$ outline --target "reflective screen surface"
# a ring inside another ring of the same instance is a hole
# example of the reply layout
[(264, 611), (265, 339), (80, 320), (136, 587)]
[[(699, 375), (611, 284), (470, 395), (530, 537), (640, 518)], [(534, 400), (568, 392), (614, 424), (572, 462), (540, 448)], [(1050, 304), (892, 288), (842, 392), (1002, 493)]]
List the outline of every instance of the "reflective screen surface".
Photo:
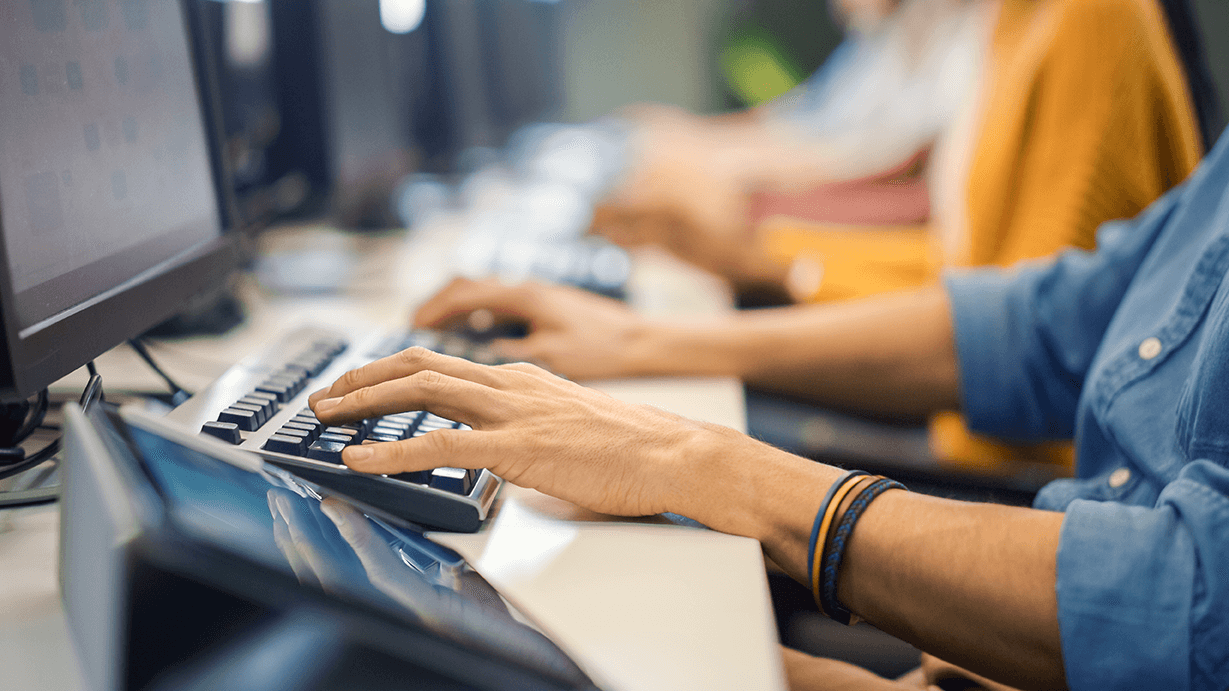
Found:
[(324, 491), (282, 470), (267, 466), (259, 473), (240, 468), (137, 427), (128, 426), (129, 438), (167, 503), (169, 513), (178, 528), (199, 539), (296, 577), (302, 585), (391, 610), (441, 637), (517, 663), (570, 685), (592, 686), (583, 673), (549, 638), (514, 617), (500, 597), (466, 565), (460, 556), (411, 529), (398, 527), (368, 516), (343, 498), (324, 495)]
[(17, 324), (24, 336), (47, 320), (142, 275), (220, 236), (220, 223), (201, 111), (180, 2), (165, 0), (7, 0), (0, 4), (0, 221)]

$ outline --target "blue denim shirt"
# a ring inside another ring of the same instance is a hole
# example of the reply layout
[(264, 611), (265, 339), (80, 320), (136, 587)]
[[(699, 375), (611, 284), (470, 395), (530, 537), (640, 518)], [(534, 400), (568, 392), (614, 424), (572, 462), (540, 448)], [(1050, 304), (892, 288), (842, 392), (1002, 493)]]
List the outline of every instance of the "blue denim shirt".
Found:
[(1076, 438), (1076, 478), (1052, 482), (1037, 496), (1035, 507), (1065, 512), (1057, 563), (1058, 614), (1068, 683), (1072, 689), (1192, 689), (1222, 691), (1229, 687), (1229, 279), (1229, 136), (1224, 136), (1194, 175), (1135, 219), (1102, 225), (1096, 253), (1070, 251), (1054, 260), (1023, 265), (1010, 272), (976, 271), (952, 274), (945, 278), (953, 309), (965, 413), (976, 431), (1022, 440)]

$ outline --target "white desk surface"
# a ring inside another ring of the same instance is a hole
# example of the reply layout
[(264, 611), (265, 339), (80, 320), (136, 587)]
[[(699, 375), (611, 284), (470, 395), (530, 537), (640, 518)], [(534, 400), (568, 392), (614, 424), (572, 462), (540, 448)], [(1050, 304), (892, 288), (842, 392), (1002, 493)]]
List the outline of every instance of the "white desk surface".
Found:
[[(510, 485), (504, 488), (496, 517), (479, 535), (435, 535), (462, 553), (505, 594), (558, 637), (599, 680), (614, 689), (783, 689), (784, 683), (759, 545), (752, 540), (647, 521), (627, 521), (585, 512), (572, 505)], [(437, 252), (446, 251), (447, 236), (426, 234), (406, 243), (401, 237), (340, 235), (325, 229), (293, 229), (265, 235), (262, 250), (269, 253), (341, 252), (352, 258), (350, 275), (357, 277), (337, 292), (311, 295), (277, 293), (247, 277), (239, 287), (250, 313), (247, 322), (225, 338), (201, 338), (159, 343), (150, 348), (161, 365), (190, 391), (205, 386), (235, 362), (282, 333), (304, 323), (384, 328), (406, 322), (409, 309), (442, 285)], [(83, 688), (59, 600), (56, 578), (58, 507), (53, 505), (0, 512), (0, 687), (54, 690)], [(742, 394), (738, 381), (722, 379), (654, 379), (601, 382), (593, 385), (623, 400), (653, 404), (686, 416), (746, 430)], [(730, 299), (715, 281), (658, 254), (640, 255), (628, 290), (631, 302), (647, 313), (658, 315), (706, 313), (725, 308)], [(97, 360), (106, 389), (162, 392), (163, 384), (124, 346)], [(80, 390), (85, 377), (77, 372), (56, 385), (62, 391)]]

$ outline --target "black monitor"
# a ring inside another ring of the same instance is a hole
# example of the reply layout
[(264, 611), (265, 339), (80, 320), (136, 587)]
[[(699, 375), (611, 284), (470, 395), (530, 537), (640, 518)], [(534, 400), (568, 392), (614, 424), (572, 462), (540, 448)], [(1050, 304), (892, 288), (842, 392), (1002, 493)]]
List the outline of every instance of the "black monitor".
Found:
[(282, 186), (294, 180), (305, 201), (299, 209), (306, 214), (327, 213), (342, 227), (386, 227), (396, 222), (390, 197), (398, 182), (417, 167), (417, 148), (413, 135), (413, 114), (426, 61), (426, 39), (413, 10), (414, 2), (387, 0), (297, 0), (270, 3), (273, 50), (273, 73), (281, 128), (276, 140), (267, 148), (269, 178)]
[(561, 44), (562, 3), (536, 0), (492, 0), (487, 2), (428, 0), (423, 22), (429, 60), (421, 76), (414, 124), (416, 140), (423, 151), (425, 166), (433, 172), (453, 172), (471, 167), (465, 155), (469, 151), (503, 147), (509, 136), (521, 126), (554, 118), (564, 103)]
[(3, 323), (0, 359), (0, 400), (25, 399), (109, 349), (176, 313), (189, 298), (218, 284), (236, 265), (237, 251), (225, 232), (219, 168), (211, 155), (208, 121), (198, 86), (206, 81), (196, 66), (186, 30), (187, 14), (182, 3), (144, 0), (19, 0), (0, 4), (0, 256), (0, 319)]
[(515, 610), (456, 553), (432, 541), (421, 529), (266, 464), (255, 456), (133, 410), (111, 411), (95, 406), (87, 415), (72, 407), (67, 413), (65, 490), (61, 524), (61, 574), (64, 604), (88, 689), (311, 691), (369, 689), (597, 690), (593, 680), (537, 625)]
[(281, 116), (277, 100), (272, 18), (269, 0), (191, 0), (192, 27), (201, 65), (216, 75), (216, 106), (220, 119), (219, 132), (222, 138), (216, 148), (228, 168), (238, 212), (238, 224), (248, 228), (261, 227), (276, 215), (294, 209), (306, 196), (294, 190), (303, 186), (292, 179), (284, 182), (271, 174), (268, 151), (281, 133)]

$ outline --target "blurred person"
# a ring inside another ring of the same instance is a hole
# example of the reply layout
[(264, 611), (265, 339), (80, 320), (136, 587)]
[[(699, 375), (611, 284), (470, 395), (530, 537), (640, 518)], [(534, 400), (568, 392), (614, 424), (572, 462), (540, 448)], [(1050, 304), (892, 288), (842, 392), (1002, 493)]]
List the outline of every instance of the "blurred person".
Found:
[[(652, 241), (726, 278), (743, 291), (767, 290), (800, 302), (847, 298), (935, 282), (940, 267), (1012, 263), (1070, 247), (1092, 247), (1094, 229), (1104, 220), (1132, 216), (1191, 171), (1204, 148), (1182, 65), (1157, 0), (870, 0), (842, 0), (855, 32), (851, 48), (839, 51), (831, 74), (781, 103), (742, 117), (700, 118), (665, 108), (641, 108), (638, 152), (623, 181), (597, 210), (594, 229), (628, 245)], [(797, 191), (816, 184), (850, 180), (888, 188), (923, 169), (929, 186), (924, 208), (820, 209), (813, 220), (838, 223), (806, 224), (750, 215), (775, 191)], [(988, 46), (985, 71), (967, 65), (981, 61), (981, 44)]]
[[(986, 4), (961, 0), (833, 0), (832, 8), (848, 27), (848, 37), (806, 83), (764, 106), (732, 115), (701, 117), (672, 107), (643, 105), (627, 109), (635, 128), (630, 165), (621, 183), (597, 209), (593, 229), (624, 245), (660, 242), (682, 256), (734, 281), (745, 292), (766, 288), (771, 293), (779, 292), (778, 267), (755, 252), (745, 265), (735, 261), (745, 256), (755, 222), (786, 207), (800, 213), (818, 210), (827, 221), (905, 223), (924, 221), (930, 212), (927, 190), (920, 174), (928, 151), (974, 93), (982, 65)], [(809, 187), (830, 182), (801, 195), (770, 195), (765, 189)]]
[[(964, 8), (956, 31), (942, 31), (943, 23), (912, 18), (909, 41), (934, 43), (975, 38), (989, 43), (983, 86), (969, 92), (958, 115), (933, 107), (909, 136), (882, 139), (908, 159), (882, 175), (820, 187), (801, 197), (771, 192), (832, 180), (832, 174), (865, 174), (869, 170), (835, 164), (837, 159), (858, 160), (854, 136), (828, 146), (840, 102), (819, 107), (819, 126), (806, 130), (806, 107), (784, 106), (788, 128), (772, 110), (734, 125), (700, 125), (700, 134), (687, 136), (680, 116), (667, 125), (659, 114), (644, 118), (644, 157), (596, 216), (595, 229), (627, 244), (653, 242), (731, 281), (739, 292), (765, 293), (796, 302), (824, 302), (935, 283), (945, 266), (1009, 265), (1071, 247), (1092, 248), (1095, 227), (1107, 220), (1132, 216), (1190, 173), (1203, 147), (1192, 97), (1161, 6), (1154, 0), (914, 0), (892, 13), (894, 3), (846, 1), (857, 27), (895, 27), (889, 17), (909, 18), (931, 7)], [(1010, 445), (970, 433), (958, 415), (939, 411), (930, 422), (931, 451), (938, 459), (972, 468), (991, 468), (1016, 458), (1071, 465), (1070, 444)], [(846, 132), (863, 122), (862, 139), (871, 138), (889, 116), (860, 112), (855, 98)], [(880, 167), (889, 160), (884, 147), (873, 147), (863, 160)], [(911, 90), (902, 100), (885, 104), (879, 111), (927, 101)], [(1167, 0), (1170, 17), (1190, 16), (1184, 2)], [(964, 47), (946, 55), (975, 59), (977, 52)], [(953, 69), (950, 61), (937, 61), (930, 72)], [(1182, 45), (1199, 45), (1194, 34), (1183, 34)], [(924, 189), (924, 204), (909, 199)], [(964, 92), (955, 87), (943, 103)], [(811, 221), (778, 214), (811, 215)]]
[(601, 512), (620, 515), (683, 514), (714, 529), (758, 539), (774, 562), (811, 587), (824, 612), (844, 622), (862, 618), (928, 653), (920, 670), (898, 681), (883, 680), (846, 664), (786, 651), (786, 670), (793, 689), (1053, 688), (1219, 691), (1229, 683), (1229, 388), (1229, 137), (1224, 137), (1195, 175), (1132, 220), (1103, 224), (1096, 252), (1075, 249), (1009, 270), (990, 267), (949, 272), (940, 285), (795, 311), (751, 311), (692, 326), (648, 322), (615, 302), (567, 289), (458, 282), (423, 311), (423, 320), (461, 318), (474, 306), (531, 320), (543, 347), (553, 339), (584, 340), (590, 347), (589, 372), (737, 374), (748, 380), (891, 414), (961, 407), (979, 429), (1023, 440), (1075, 436), (1080, 452), (1076, 478), (1054, 481), (1039, 493), (1033, 509), (954, 501), (910, 493), (889, 480), (859, 475), (785, 453), (725, 428), (690, 421), (652, 407), (628, 404), (523, 363), (493, 368), (415, 348), (355, 370), (309, 398), (317, 417), (330, 425), (420, 408), (469, 424), (474, 431), (443, 430), (405, 441), (348, 447), (342, 457), (356, 471), (393, 474), (444, 466), (490, 469), (505, 479)]

